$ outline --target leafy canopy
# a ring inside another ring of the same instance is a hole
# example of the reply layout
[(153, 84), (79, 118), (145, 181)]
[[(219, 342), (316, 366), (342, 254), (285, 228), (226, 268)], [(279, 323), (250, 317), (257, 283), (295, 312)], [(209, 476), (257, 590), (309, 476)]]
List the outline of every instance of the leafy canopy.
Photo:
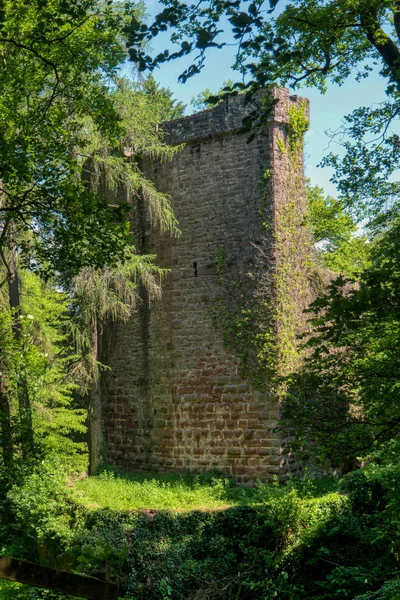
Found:
[(100, 266), (108, 261), (121, 259), (128, 238), (129, 229), (123, 218), (125, 207), (111, 204), (88, 188), (82, 177), (85, 160), (81, 151), (88, 146), (87, 123), (112, 146), (116, 148), (121, 132), (121, 118), (109, 92), (110, 84), (126, 58), (122, 31), (133, 12), (138, 16), (143, 12), (141, 5), (131, 2), (103, 2), (99, 0), (34, 0), (28, 3), (24, 0), (3, 0), (0, 12), (0, 169), (1, 191), (0, 216), (0, 249), (5, 249), (11, 222), (18, 235), (27, 230), (31, 233), (20, 241), (19, 249), (26, 261), (50, 271), (59, 270), (77, 272), (81, 266), (90, 264)]
[(356, 222), (344, 211), (343, 202), (330, 196), (325, 196), (323, 189), (317, 186), (311, 186), (309, 181), (307, 188), (308, 204), (308, 211), (307, 220), (312, 232), (317, 252), (322, 261), (331, 271), (351, 276), (355, 276), (369, 264), (369, 246), (367, 236), (358, 234)]

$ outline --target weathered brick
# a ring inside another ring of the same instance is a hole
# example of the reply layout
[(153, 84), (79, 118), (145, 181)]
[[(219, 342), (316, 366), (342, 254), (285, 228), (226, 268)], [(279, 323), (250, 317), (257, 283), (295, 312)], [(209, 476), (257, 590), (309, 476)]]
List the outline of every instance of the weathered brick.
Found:
[[(252, 386), (251, 379), (241, 376), (241, 361), (227, 330), (225, 345), (220, 326), (215, 326), (212, 317), (224, 305), (221, 317), (240, 314), (241, 309), (251, 308), (264, 292), (264, 276), (270, 277), (279, 261), (278, 250), (272, 255), (269, 250), (273, 240), (260, 217), (260, 205), (271, 212), (272, 223), (277, 226), (291, 197), (287, 187), (293, 184), (287, 156), (278, 149), (278, 139), (284, 139), (290, 104), (299, 106), (301, 99), (289, 96), (288, 90), (277, 89), (273, 92), (277, 100), (265, 131), (259, 132), (251, 143), (236, 131), (241, 127), (243, 117), (252, 107), (243, 105), (243, 96), (237, 96), (211, 110), (164, 125), (173, 144), (187, 144), (169, 163), (158, 164), (147, 158), (143, 166), (146, 176), (154, 181), (158, 189), (169, 194), (182, 234), (178, 239), (151, 229), (142, 199), (133, 199), (133, 229), (142, 251), (157, 254), (157, 264), (172, 270), (164, 279), (162, 299), (149, 305), (146, 295), (128, 323), (113, 323), (113, 343), (107, 361), (112, 370), (105, 372), (103, 411), (109, 461), (114, 465), (129, 468), (162, 470), (185, 469), (201, 471), (217, 467), (224, 473), (233, 473), (240, 481), (285, 473), (289, 463), (296, 467), (294, 459), (282, 462), (280, 433), (272, 431), (279, 417), (280, 407), (272, 388), (262, 392)], [(267, 168), (270, 172), (270, 191), (275, 197), (268, 199), (260, 183)], [(306, 237), (299, 229), (293, 261), (301, 256), (300, 247)], [(300, 192), (296, 206), (300, 228), (305, 204)], [(127, 198), (122, 188), (119, 193), (121, 202)], [(301, 174), (296, 187), (302, 189)], [(307, 302), (307, 293), (300, 302)]]
[(228, 448), (227, 452), (228, 456), (238, 456), (242, 453), (241, 452), (240, 448)]
[(271, 450), (270, 448), (260, 447), (258, 448), (257, 449), (257, 454), (261, 456), (270, 456), (271, 454)]

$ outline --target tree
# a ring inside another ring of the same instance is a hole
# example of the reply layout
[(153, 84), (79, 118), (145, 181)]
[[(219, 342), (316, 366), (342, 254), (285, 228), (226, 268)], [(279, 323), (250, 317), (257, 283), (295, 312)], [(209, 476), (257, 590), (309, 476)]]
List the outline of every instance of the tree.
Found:
[(400, 221), (398, 217), (392, 227), (373, 243), (370, 252), (371, 264), (360, 273), (358, 283), (342, 277), (332, 281), (326, 293), (315, 301), (310, 308), (312, 330), (304, 343), (309, 353), (301, 370), (291, 375), (286, 382), (289, 391), (285, 411), (284, 427), (297, 447), (318, 452), (320, 456), (335, 466), (347, 469), (352, 467), (354, 459), (380, 448), (400, 434), (399, 389), (400, 297)]
[(21, 318), (25, 335), (25, 340), (21, 357), (21, 367), (26, 369), (28, 387), (32, 408), (33, 432), (37, 454), (42, 457), (52, 453), (57, 455), (61, 464), (70, 471), (82, 472), (86, 466), (87, 451), (84, 436), (86, 432), (86, 411), (74, 401), (78, 384), (74, 376), (75, 366), (78, 358), (71, 342), (69, 327), (71, 315), (70, 307), (71, 301), (69, 295), (53, 282), (44, 282), (37, 274), (21, 270)]
[(317, 186), (313, 186), (308, 182), (307, 190), (308, 200), (308, 215), (307, 220), (312, 232), (317, 253), (324, 265), (334, 272), (341, 273), (350, 277), (358, 275), (362, 269), (368, 266), (369, 262), (368, 250), (369, 246), (366, 235), (357, 234), (357, 226), (354, 220), (344, 211), (343, 202), (330, 196), (325, 196), (323, 189)]
[[(233, 84), (234, 92), (245, 91), (249, 93), (270, 85), (288, 85), (295, 88), (303, 85), (314, 86), (325, 92), (328, 82), (342, 84), (349, 75), (356, 71), (358, 78), (368, 77), (372, 65), (380, 65), (381, 73), (386, 80), (386, 101), (377, 107), (360, 108), (346, 118), (345, 134), (349, 137), (345, 143), (345, 156), (342, 160), (330, 154), (323, 162), (337, 168), (334, 178), (347, 208), (351, 209), (357, 219), (367, 218), (390, 217), (399, 207), (399, 183), (391, 178), (398, 168), (400, 157), (399, 138), (391, 129), (399, 114), (400, 68), (400, 5), (398, 0), (296, 0), (286, 3), (270, 0), (268, 11), (263, 0), (243, 4), (240, 0), (210, 2), (206, 0), (190, 5), (174, 0), (165, 0), (163, 9), (149, 27), (133, 19), (130, 29), (130, 56), (143, 68), (151, 68), (166, 61), (190, 54), (194, 55), (193, 63), (179, 77), (184, 81), (204, 66), (207, 48), (226, 45), (222, 36), (226, 18), (230, 24), (237, 49), (235, 67), (245, 80)], [(179, 46), (176, 52), (165, 51), (153, 59), (146, 54), (146, 49), (138, 45), (138, 41), (151, 39), (168, 28), (172, 31), (171, 38)], [(276, 6), (283, 9), (275, 15)]]
[(102, 461), (103, 442), (102, 423), (101, 371), (108, 367), (103, 363), (105, 331), (109, 322), (117, 320), (125, 321), (129, 319), (139, 300), (138, 289), (141, 285), (146, 289), (149, 301), (159, 297), (161, 293), (161, 280), (165, 271), (154, 265), (154, 256), (137, 255), (131, 250), (119, 267), (98, 269), (88, 268), (81, 271), (74, 281), (75, 321), (79, 331), (80, 351), (83, 355), (79, 376), (81, 393), (86, 393), (88, 397), (89, 453), (89, 474), (95, 474)]
[(223, 82), (221, 89), (215, 94), (208, 87), (197, 95), (197, 96), (192, 99), (191, 104), (196, 111), (204, 110), (211, 107), (218, 105), (222, 100), (221, 95), (227, 92), (231, 91), (233, 84), (233, 80), (228, 80)]
[[(88, 265), (101, 267), (112, 260), (116, 263), (122, 258), (129, 239), (129, 227), (124, 215), (129, 207), (110, 202), (86, 185), (84, 174), (93, 151), (101, 154), (99, 147), (92, 149), (94, 137), (116, 158), (120, 152), (120, 178), (124, 173), (139, 190), (141, 184), (140, 173), (134, 161), (123, 160), (123, 140), (125, 129), (118, 101), (118, 73), (126, 58), (124, 27), (133, 13), (139, 19), (143, 13), (142, 4), (129, 1), (120, 2), (53, 0), (18, 1), (5, 1), (0, 16), (3, 66), (0, 72), (0, 119), (1, 139), (0, 162), (1, 195), (0, 216), (0, 251), (7, 269), (8, 264), (4, 251), (11, 244), (17, 243), (17, 250), (26, 265), (40, 269), (49, 275), (57, 271), (74, 276), (80, 268)], [(7, 236), (12, 225), (19, 242), (12, 242)], [(27, 230), (32, 234), (21, 241), (20, 233)], [(166, 90), (159, 90), (159, 96), (165, 98)], [(137, 124), (142, 115), (135, 114)]]
[(146, 78), (142, 80), (136, 88), (138, 93), (144, 95), (148, 101), (148, 105), (152, 107), (155, 112), (157, 125), (166, 121), (176, 119), (184, 116), (185, 106), (183, 103), (174, 99), (171, 91), (167, 88), (160, 86), (151, 73)]
[(12, 225), (19, 241), (21, 231), (29, 230), (32, 235), (18, 242), (18, 251), (26, 262), (50, 273), (61, 270), (76, 274), (80, 267), (91, 264), (101, 266), (113, 256), (117, 262), (123, 255), (130, 234), (123, 218), (125, 210), (122, 206), (113, 205), (87, 188), (82, 176), (86, 159), (82, 155), (82, 149), (88, 146), (87, 123), (111, 145), (116, 146), (120, 130), (120, 118), (109, 92), (111, 83), (126, 58), (122, 32), (128, 18), (133, 12), (139, 17), (143, 9), (132, 2), (103, 2), (99, 0), (56, 0), (28, 2), (5, 0), (0, 13), (2, 66), (0, 73), (0, 128), (1, 134), (0, 167), (1, 193), (0, 220), (0, 248), (7, 268), (4, 250), (7, 246), (7, 233)]
[[(6, 440), (3, 450), (3, 463), (6, 478), (12, 478), (15, 474), (13, 463), (32, 458), (33, 446), (38, 457), (56, 451), (60, 460), (70, 471), (76, 468), (83, 470), (85, 451), (82, 436), (85, 430), (86, 411), (74, 405), (73, 391), (77, 388), (73, 378), (73, 369), (76, 358), (68, 336), (69, 307), (70, 298), (53, 284), (41, 281), (37, 274), (19, 270), (20, 307), (17, 315), (4, 304), (0, 313), (0, 338), (3, 382), (6, 387), (3, 399), (5, 410), (1, 431)], [(26, 424), (21, 416), (21, 379), (29, 403), (30, 419), (30, 430), (26, 432)], [(18, 322), (18, 336), (12, 328)]]
[[(118, 126), (118, 117), (109, 99), (106, 78), (112, 76), (125, 58), (119, 33), (122, 29), (124, 12), (122, 5), (112, 9), (106, 4), (86, 0), (76, 3), (62, 0), (25, 2), (2, 2), (0, 16), (2, 66), (0, 74), (0, 128), (1, 132), (0, 169), (1, 192), (0, 203), (0, 256), (5, 269), (3, 284), (8, 283), (10, 308), (12, 312), (15, 342), (24, 341), (21, 322), (20, 279), (17, 264), (20, 259), (50, 273), (60, 269), (72, 271), (89, 262), (105, 263), (107, 253), (113, 249), (121, 257), (127, 241), (127, 228), (122, 219), (124, 210), (109, 204), (89, 191), (82, 178), (82, 168), (74, 148), (84, 142), (82, 119), (90, 116), (98, 129), (111, 135)], [(21, 367), (17, 385), (23, 452), (26, 457), (33, 449), (32, 409), (25, 369)], [(3, 391), (8, 374), (2, 371)], [(133, 7), (125, 4), (126, 11)]]
[[(85, 268), (101, 269), (106, 264), (120, 268), (129, 253), (132, 239), (129, 220), (124, 217), (131, 208), (129, 201), (133, 194), (142, 194), (156, 224), (167, 231), (177, 227), (168, 198), (159, 193), (141, 174), (137, 161), (138, 152), (164, 157), (173, 153), (156, 130), (157, 121), (174, 110), (176, 115), (183, 107), (174, 105), (169, 92), (146, 80), (147, 90), (132, 87), (117, 75), (125, 59), (124, 29), (129, 17), (143, 15), (143, 7), (130, 1), (120, 2), (52, 0), (19, 1), (3, 1), (0, 18), (2, 65), (0, 72), (0, 182), (0, 257), (4, 267), (3, 285), (8, 284), (8, 295), (4, 309), (11, 308), (12, 330), (16, 347), (26, 343), (26, 349), (20, 348), (21, 356), (34, 350), (30, 337), (24, 333), (22, 324), (24, 313), (21, 303), (20, 273), (24, 267), (42, 273), (47, 279), (55, 275), (67, 287), (76, 275)], [(34, 440), (30, 373), (21, 357), (17, 381), (22, 446), (25, 457), (32, 453)], [(12, 395), (8, 383), (13, 372), (13, 366), (8, 374), (6, 367), (1, 371), (2, 409), (2, 427), (7, 449), (11, 447), (7, 440), (12, 409)], [(113, 193), (121, 186), (125, 186), (127, 202), (121, 203), (98, 191), (100, 179)], [(157, 90), (157, 102), (148, 100), (151, 92)]]

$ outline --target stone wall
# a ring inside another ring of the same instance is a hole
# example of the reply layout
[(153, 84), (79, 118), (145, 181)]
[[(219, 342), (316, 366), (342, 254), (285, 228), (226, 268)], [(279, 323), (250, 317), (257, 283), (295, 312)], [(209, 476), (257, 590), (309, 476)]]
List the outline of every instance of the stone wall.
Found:
[[(290, 466), (282, 454), (282, 439), (273, 430), (279, 416), (279, 397), (271, 379), (255, 384), (249, 364), (257, 359), (250, 355), (243, 356), (240, 349), (240, 328), (255, 307), (278, 301), (275, 278), (280, 259), (275, 234), (289, 198), (291, 172), (288, 154), (281, 146), (287, 142), (288, 108), (293, 105), (300, 107), (302, 100), (282, 89), (272, 91), (277, 101), (266, 127), (249, 144), (247, 136), (239, 133), (243, 116), (255, 107), (244, 103), (243, 96), (236, 96), (213, 109), (169, 123), (167, 127), (172, 144), (186, 143), (170, 164), (144, 164), (145, 171), (161, 190), (170, 194), (181, 233), (178, 239), (151, 232), (145, 208), (139, 199), (134, 211), (139, 214), (137, 236), (141, 249), (158, 255), (157, 263), (171, 270), (164, 283), (162, 300), (150, 305), (143, 292), (141, 304), (130, 322), (113, 324), (108, 361), (111, 368), (103, 387), (103, 420), (108, 462), (122, 468), (154, 470), (199, 471), (218, 469), (243, 481), (259, 476), (284, 475)], [(295, 185), (298, 201), (298, 229), (292, 234), (294, 244), (304, 244), (304, 234), (301, 230), (304, 210), (304, 184), (302, 159), (299, 155)], [(239, 330), (230, 338), (232, 320), (236, 319)], [(279, 324), (271, 323), (267, 326), (279, 337)], [(299, 312), (309, 297), (296, 299)], [(224, 311), (233, 317), (224, 319)], [(296, 261), (296, 269), (304, 267)]]

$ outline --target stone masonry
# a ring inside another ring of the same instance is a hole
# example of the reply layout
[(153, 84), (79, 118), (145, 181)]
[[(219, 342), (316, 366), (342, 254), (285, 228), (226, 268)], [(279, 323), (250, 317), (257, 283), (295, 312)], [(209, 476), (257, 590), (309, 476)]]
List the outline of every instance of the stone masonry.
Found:
[[(308, 108), (307, 102), (283, 89), (275, 89), (272, 93), (277, 101), (264, 129), (249, 143), (247, 134), (238, 133), (244, 116), (255, 107), (245, 103), (243, 96), (236, 96), (209, 110), (171, 122), (166, 127), (172, 144), (185, 144), (169, 164), (145, 163), (144, 170), (160, 190), (170, 195), (181, 233), (179, 238), (152, 232), (140, 198), (136, 207), (138, 245), (148, 253), (157, 254), (157, 264), (171, 270), (164, 281), (162, 300), (149, 304), (144, 294), (138, 310), (129, 322), (113, 324), (107, 361), (111, 368), (103, 384), (103, 417), (107, 462), (118, 467), (139, 470), (203, 471), (217, 469), (242, 481), (285, 474), (291, 467), (290, 460), (283, 456), (281, 435), (274, 431), (280, 408), (276, 392), (266, 381), (264, 386), (255, 386), (249, 376), (243, 375), (242, 357), (218, 324), (220, 307), (225, 305), (235, 314), (259, 301), (261, 281), (270, 280), (273, 294), (273, 276), (279, 260), (274, 234), (286, 209), (289, 171), (287, 154), (281, 146), (287, 143), (288, 110), (291, 105)], [(298, 211), (300, 229), (304, 210), (303, 169), (301, 156), (298, 164), (301, 171)], [(268, 194), (262, 185), (268, 172)], [(305, 297), (299, 300), (301, 310), (307, 301)], [(299, 245), (305, 236), (299, 233)], [(273, 329), (279, 335), (279, 323)]]

